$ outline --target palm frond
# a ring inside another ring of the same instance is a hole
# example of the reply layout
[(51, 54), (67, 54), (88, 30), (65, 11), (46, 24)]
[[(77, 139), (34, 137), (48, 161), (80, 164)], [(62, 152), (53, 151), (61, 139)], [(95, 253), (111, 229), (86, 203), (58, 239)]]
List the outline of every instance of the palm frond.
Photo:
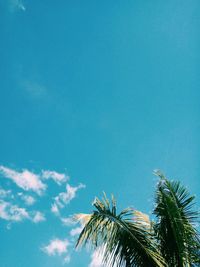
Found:
[(161, 179), (160, 180), (157, 187), (156, 198), (156, 206), (154, 212), (157, 218), (157, 222), (155, 225), (155, 232), (160, 243), (160, 249), (162, 254), (166, 260), (169, 266), (179, 266), (177, 267), (185, 266), (189, 266), (193, 263), (198, 260), (197, 256), (199, 248), (199, 236), (197, 231), (195, 227), (195, 223), (198, 218), (198, 213), (192, 210), (194, 203), (194, 196), (190, 196), (189, 192), (178, 182), (168, 181), (164, 176), (164, 175), (157, 174)]
[(85, 245), (89, 243), (92, 247), (104, 247), (102, 251), (104, 264), (107, 266), (128, 266), (153, 267), (157, 266), (162, 267), (166, 265), (156, 246), (155, 241), (151, 232), (151, 224), (148, 218), (148, 216), (129, 208), (122, 211), (121, 213), (117, 214), (116, 207), (116, 202), (113, 196), (111, 203), (104, 193), (104, 197), (102, 201), (96, 198), (93, 204), (95, 209), (86, 223), (77, 241), (77, 247)]

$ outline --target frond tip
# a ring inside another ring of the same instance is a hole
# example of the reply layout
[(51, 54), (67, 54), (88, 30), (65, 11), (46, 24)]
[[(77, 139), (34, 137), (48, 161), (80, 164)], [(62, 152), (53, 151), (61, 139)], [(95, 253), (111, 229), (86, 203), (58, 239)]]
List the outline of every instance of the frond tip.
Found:
[(90, 219), (91, 218), (91, 214), (87, 214), (81, 213), (79, 214), (75, 214), (73, 217), (74, 221), (81, 223), (82, 225), (86, 225)]

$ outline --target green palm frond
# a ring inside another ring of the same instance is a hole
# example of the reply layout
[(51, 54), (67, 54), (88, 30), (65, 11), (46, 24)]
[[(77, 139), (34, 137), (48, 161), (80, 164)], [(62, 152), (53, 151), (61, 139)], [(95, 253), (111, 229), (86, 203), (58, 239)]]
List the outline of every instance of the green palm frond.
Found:
[(103, 257), (104, 266), (127, 267), (200, 267), (200, 243), (199, 234), (197, 230), (197, 225), (199, 214), (194, 209), (194, 196), (190, 195), (186, 188), (181, 185), (180, 182), (168, 181), (161, 172), (157, 171), (155, 175), (159, 176), (159, 181), (157, 186), (154, 213), (156, 217), (156, 222), (150, 221), (147, 215), (130, 208), (125, 209), (118, 214), (115, 201), (113, 195), (110, 202), (104, 193), (102, 201), (96, 198), (93, 204), (95, 208), (92, 214), (80, 214), (76, 216), (77, 220), (81, 221), (84, 227), (77, 241), (77, 247), (85, 245), (89, 245), (95, 248), (101, 248), (101, 254)]
[(127, 266), (155, 267), (153, 266), (162, 267), (166, 265), (156, 246), (156, 244), (151, 231), (151, 224), (147, 216), (130, 208), (123, 210), (121, 213), (117, 214), (116, 206), (116, 202), (113, 196), (111, 203), (107, 198), (105, 194), (102, 201), (96, 198), (93, 204), (95, 209), (86, 223), (77, 241), (77, 247), (88, 244), (88, 243), (94, 247), (104, 247), (102, 251), (104, 264), (107, 266)]
[(159, 241), (160, 245), (160, 250), (165, 259), (170, 267), (179, 266), (177, 267), (187, 266), (191, 266), (192, 263), (198, 262), (199, 240), (199, 236), (197, 231), (195, 227), (195, 223), (198, 218), (198, 213), (192, 210), (194, 203), (194, 196), (191, 196), (185, 187), (181, 186), (180, 182), (168, 181), (164, 176), (159, 173), (156, 174), (161, 178), (157, 186), (156, 199), (156, 206), (154, 212), (157, 218), (157, 222), (155, 225), (155, 232)]

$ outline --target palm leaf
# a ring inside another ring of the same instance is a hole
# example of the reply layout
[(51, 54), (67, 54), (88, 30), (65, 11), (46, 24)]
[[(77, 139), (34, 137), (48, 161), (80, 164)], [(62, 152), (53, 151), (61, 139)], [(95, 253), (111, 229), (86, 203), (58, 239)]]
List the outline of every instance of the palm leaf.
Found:
[(103, 261), (106, 266), (127, 266), (153, 267), (157, 266), (161, 267), (165, 266), (164, 261), (157, 248), (155, 241), (151, 232), (152, 228), (148, 218), (148, 216), (129, 208), (122, 211), (121, 213), (117, 214), (116, 207), (116, 202), (113, 196), (111, 203), (107, 198), (105, 194), (102, 201), (96, 198), (93, 204), (95, 209), (86, 223), (77, 241), (77, 247), (89, 244), (94, 248), (98, 247), (102, 247)]
[(198, 218), (198, 213), (192, 210), (194, 203), (194, 196), (190, 196), (189, 192), (178, 182), (168, 181), (161, 173), (156, 173), (160, 178), (157, 188), (156, 197), (156, 206), (154, 212), (157, 218), (157, 222), (155, 225), (155, 232), (160, 244), (160, 248), (161, 252), (169, 266), (172, 267), (193, 266), (190, 264), (198, 263), (199, 240), (199, 236), (197, 231), (195, 227), (195, 224)]

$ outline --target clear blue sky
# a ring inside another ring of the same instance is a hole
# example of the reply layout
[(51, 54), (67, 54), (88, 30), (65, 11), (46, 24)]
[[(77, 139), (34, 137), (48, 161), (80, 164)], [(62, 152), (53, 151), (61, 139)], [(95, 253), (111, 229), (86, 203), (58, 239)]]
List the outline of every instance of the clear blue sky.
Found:
[(74, 252), (73, 247), (76, 236), (72, 229), (79, 230), (77, 225), (64, 226), (62, 220), (75, 212), (91, 212), (91, 203), (95, 196), (101, 196), (103, 191), (114, 194), (118, 201), (119, 208), (132, 206), (149, 214), (153, 206), (153, 195), (156, 179), (152, 174), (153, 170), (159, 168), (169, 177), (181, 180), (197, 198), (199, 205), (200, 143), (199, 135), (200, 129), (199, 113), (200, 85), (199, 72), (200, 64), (199, 39), (200, 17), (200, 0), (185, 1), (181, 0), (158, 1), (138, 0), (109, 0), (104, 1), (88, 0), (53, 1), (49, 0), (0, 0), (0, 120), (1, 124), (0, 133), (0, 223), (1, 247), (0, 251), (1, 267), (49, 267), (66, 265), (72, 267), (93, 267), (98, 265), (90, 264), (90, 252)]

